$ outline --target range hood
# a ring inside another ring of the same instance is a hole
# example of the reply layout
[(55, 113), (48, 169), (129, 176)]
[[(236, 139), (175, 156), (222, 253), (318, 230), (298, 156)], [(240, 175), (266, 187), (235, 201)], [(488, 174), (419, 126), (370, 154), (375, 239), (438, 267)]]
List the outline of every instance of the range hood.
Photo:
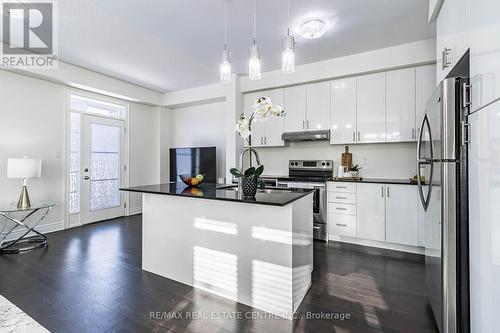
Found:
[(289, 142), (293, 142), (314, 141), (325, 141), (330, 140), (330, 130), (317, 130), (313, 131), (290, 132), (282, 133), (282, 140)]

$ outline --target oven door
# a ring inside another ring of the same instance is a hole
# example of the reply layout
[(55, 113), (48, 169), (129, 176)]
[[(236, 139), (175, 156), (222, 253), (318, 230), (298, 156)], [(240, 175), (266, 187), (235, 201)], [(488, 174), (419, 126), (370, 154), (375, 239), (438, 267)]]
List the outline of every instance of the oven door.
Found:
[(319, 183), (297, 182), (278, 181), (278, 187), (287, 188), (310, 189), (314, 190), (313, 195), (313, 205), (314, 239), (325, 240), (327, 239), (326, 220), (326, 183)]

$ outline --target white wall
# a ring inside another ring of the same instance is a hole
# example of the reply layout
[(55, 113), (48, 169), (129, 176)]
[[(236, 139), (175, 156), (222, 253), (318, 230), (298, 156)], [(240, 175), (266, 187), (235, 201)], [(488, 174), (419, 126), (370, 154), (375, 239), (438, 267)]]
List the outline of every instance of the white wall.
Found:
[(226, 113), (226, 102), (214, 103), (173, 109), (171, 112), (171, 147), (217, 146), (217, 171), (218, 177), (224, 177), (226, 173), (226, 142), (225, 138), (226, 132), (226, 125), (225, 121)]
[[(65, 132), (64, 128), (65, 120), (64, 110), (65, 104), (65, 98), (64, 89), (58, 85), (7, 72), (0, 71), (0, 205), (4, 206), (17, 201), (21, 189), (19, 179), (6, 179), (7, 165), (7, 158), (28, 156), (42, 158), (42, 178), (29, 181), (29, 192), (32, 203), (52, 201), (56, 203), (56, 206), (44, 222), (60, 229), (64, 226), (64, 196)], [(56, 150), (61, 152), (61, 158), (55, 158)]]
[[(368, 144), (350, 145), (349, 149), (353, 156), (353, 164), (359, 164), (361, 158), (366, 158), (366, 164), (360, 172), (360, 176), (368, 178), (384, 178), (407, 179), (413, 177), (416, 173), (416, 164), (415, 159), (416, 143), (383, 143), (381, 144)], [(305, 142), (301, 143), (292, 143), (290, 147), (268, 148), (256, 148), (265, 167), (264, 175), (284, 175), (288, 174), (288, 161), (292, 159), (304, 160), (305, 159), (322, 159), (335, 161), (335, 167), (340, 164), (341, 156), (344, 149), (344, 145), (330, 145), (329, 142)]]
[[(159, 107), (151, 107), (139, 104), (133, 103), (130, 105), (129, 122), (129, 157), (130, 162), (129, 167), (130, 186), (156, 184), (160, 182), (160, 112), (164, 111)], [(142, 212), (142, 194), (130, 193), (129, 202), (131, 214)]]
[[(48, 216), (40, 229), (46, 232), (64, 228), (65, 208), (65, 162), (66, 158), (65, 143), (67, 129), (65, 127), (67, 112), (65, 103), (68, 87), (36, 78), (0, 70), (0, 206), (17, 201), (21, 189), (19, 180), (6, 178), (7, 158), (29, 156), (43, 158), (42, 178), (31, 180), (29, 186), (30, 197), (32, 202), (54, 201), (57, 205)], [(160, 157), (159, 137), (159, 109), (131, 102), (130, 109), (130, 184), (154, 183), (160, 179), (159, 162)], [(60, 157), (56, 157), (56, 152), (60, 152)], [(132, 202), (137, 207), (137, 199)]]

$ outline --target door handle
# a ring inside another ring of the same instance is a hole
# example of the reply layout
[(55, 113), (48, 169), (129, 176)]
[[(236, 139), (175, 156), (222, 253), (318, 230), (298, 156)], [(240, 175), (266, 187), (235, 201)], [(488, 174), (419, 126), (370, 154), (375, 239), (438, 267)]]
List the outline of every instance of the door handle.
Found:
[(89, 180), (89, 176), (85, 176), (84, 179), (85, 180)]

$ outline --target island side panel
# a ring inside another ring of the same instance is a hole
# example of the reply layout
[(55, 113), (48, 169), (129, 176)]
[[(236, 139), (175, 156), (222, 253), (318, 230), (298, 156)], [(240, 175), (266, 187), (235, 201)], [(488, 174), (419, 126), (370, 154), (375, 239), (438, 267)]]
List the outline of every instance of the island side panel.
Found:
[[(144, 194), (143, 205), (143, 269), (183, 283), (203, 289), (257, 308), (287, 317), (293, 313), (293, 207), (295, 203), (304, 202), (302, 210), (310, 213), (310, 217), (301, 220), (311, 221), (310, 228), (312, 233), (312, 196), (308, 196), (284, 207), (149, 194)], [(304, 229), (305, 225), (298, 228)]]
[(293, 245), (292, 254), (293, 270), (292, 275), (293, 283), (293, 312), (295, 312), (301, 303), (311, 285), (311, 276), (313, 268), (313, 216), (311, 213), (313, 210), (313, 195), (311, 194), (294, 202), (292, 206), (293, 226), (292, 224), (293, 236)]

